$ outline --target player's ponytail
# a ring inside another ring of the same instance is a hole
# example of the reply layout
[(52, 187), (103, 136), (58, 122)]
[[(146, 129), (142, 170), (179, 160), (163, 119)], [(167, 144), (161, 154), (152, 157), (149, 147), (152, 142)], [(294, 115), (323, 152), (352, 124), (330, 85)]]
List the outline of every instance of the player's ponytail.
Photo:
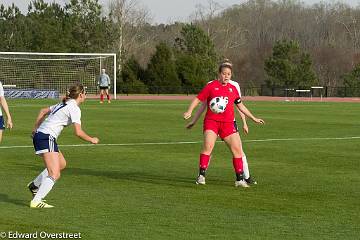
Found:
[(66, 94), (65, 97), (63, 97), (62, 101), (65, 105), (66, 101), (67, 101), (71, 98), (69, 97), (70, 93), (69, 90), (66, 90)]
[(224, 67), (225, 68), (229, 68), (232, 72), (232, 67), (233, 65), (229, 59), (225, 59), (220, 63), (219, 68), (219, 72), (220, 74)]
[(79, 97), (80, 93), (85, 93), (85, 89), (83, 85), (80, 83), (75, 83), (74, 85), (70, 86), (70, 87), (67, 91), (65, 96), (62, 101), (64, 103), (70, 99), (77, 99)]

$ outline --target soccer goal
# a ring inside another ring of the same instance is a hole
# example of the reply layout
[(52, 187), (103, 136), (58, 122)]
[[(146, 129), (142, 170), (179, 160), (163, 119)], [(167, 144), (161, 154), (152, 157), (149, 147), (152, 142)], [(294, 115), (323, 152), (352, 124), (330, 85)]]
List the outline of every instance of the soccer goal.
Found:
[(81, 82), (86, 88), (88, 93), (95, 94), (98, 92), (97, 85), (101, 69), (105, 69), (111, 80), (111, 87), (110, 91), (114, 93), (114, 99), (116, 99), (116, 54), (88, 53), (41, 53), (19, 52), (0, 52), (0, 81), (5, 85), (16, 85), (16, 89), (22, 89), (26, 90), (30, 89), (58, 91), (60, 94), (64, 94), (69, 86), (75, 82)]

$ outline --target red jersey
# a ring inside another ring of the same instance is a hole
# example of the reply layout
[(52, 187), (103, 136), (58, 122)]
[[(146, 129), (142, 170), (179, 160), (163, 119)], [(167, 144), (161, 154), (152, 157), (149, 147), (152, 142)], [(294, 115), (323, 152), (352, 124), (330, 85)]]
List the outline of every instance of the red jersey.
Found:
[[(208, 83), (201, 91), (197, 96), (198, 99), (203, 102), (206, 101), (207, 103), (207, 111), (204, 119), (209, 119), (217, 121), (226, 122), (233, 122), (235, 118), (234, 113), (234, 104), (235, 100), (241, 98), (241, 94), (239, 85), (237, 82), (230, 80), (228, 84), (222, 85), (217, 79)], [(224, 112), (216, 114), (210, 110), (209, 105), (210, 101), (216, 97), (221, 97), (227, 99), (227, 104)]]

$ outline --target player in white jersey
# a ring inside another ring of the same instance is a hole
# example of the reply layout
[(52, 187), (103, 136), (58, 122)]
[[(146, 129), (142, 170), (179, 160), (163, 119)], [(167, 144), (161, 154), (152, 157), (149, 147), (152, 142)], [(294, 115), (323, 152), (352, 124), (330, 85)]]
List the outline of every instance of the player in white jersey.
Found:
[[(4, 96), (4, 91), (1, 81), (0, 84), (0, 144), (2, 140), (2, 134), (5, 128), (5, 126), (10, 129), (13, 127), (12, 119), (10, 114), (7, 102)], [(2, 113), (2, 109), (3, 109), (5, 113), (7, 118), (6, 122), (6, 126)]]
[(43, 200), (50, 191), (55, 183), (60, 177), (60, 172), (66, 167), (66, 161), (63, 155), (59, 150), (56, 141), (56, 140), (65, 126), (74, 125), (75, 135), (78, 137), (93, 144), (97, 144), (100, 140), (95, 137), (91, 137), (84, 132), (81, 127), (81, 111), (79, 107), (80, 104), (85, 101), (86, 96), (84, 87), (80, 84), (75, 84), (70, 88), (62, 102), (53, 106), (41, 109), (41, 110), (36, 120), (32, 134), (35, 153), (43, 158), (46, 167), (33, 181), (28, 184), (28, 188), (32, 193), (34, 197), (30, 204), (30, 208), (50, 208), (54, 206), (45, 203)]

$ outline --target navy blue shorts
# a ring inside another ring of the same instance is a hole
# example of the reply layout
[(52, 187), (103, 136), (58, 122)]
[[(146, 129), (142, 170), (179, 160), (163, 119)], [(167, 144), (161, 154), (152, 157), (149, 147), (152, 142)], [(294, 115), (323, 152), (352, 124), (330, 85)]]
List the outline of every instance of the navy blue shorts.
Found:
[(5, 128), (5, 126), (3, 116), (0, 116), (0, 130), (4, 130)]
[(33, 143), (35, 150), (35, 154), (37, 154), (37, 155), (49, 152), (59, 152), (58, 147), (56, 141), (56, 139), (52, 136), (48, 134), (45, 134), (41, 132), (36, 132), (33, 138)]

